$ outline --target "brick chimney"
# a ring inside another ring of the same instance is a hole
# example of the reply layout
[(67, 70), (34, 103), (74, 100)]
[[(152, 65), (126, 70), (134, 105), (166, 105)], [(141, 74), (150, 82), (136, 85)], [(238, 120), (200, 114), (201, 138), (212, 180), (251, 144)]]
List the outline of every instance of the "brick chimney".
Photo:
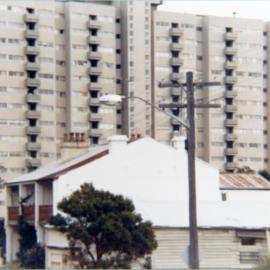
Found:
[(115, 135), (108, 138), (109, 146), (109, 152), (112, 153), (121, 153), (121, 150), (127, 145), (128, 139), (126, 135)]
[(66, 133), (68, 134), (64, 134), (64, 140), (63, 144), (61, 148), (61, 158), (64, 159), (69, 159), (78, 156), (87, 152), (90, 146), (90, 141), (86, 138), (85, 133)]
[(178, 150), (185, 150), (185, 143), (186, 137), (182, 136), (174, 136), (171, 141), (173, 147)]

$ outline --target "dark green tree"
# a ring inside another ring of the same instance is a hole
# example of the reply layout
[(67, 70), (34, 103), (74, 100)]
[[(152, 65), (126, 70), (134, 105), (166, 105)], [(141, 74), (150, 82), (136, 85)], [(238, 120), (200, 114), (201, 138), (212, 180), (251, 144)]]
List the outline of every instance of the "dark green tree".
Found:
[(71, 259), (76, 260), (81, 268), (130, 268), (132, 263), (138, 259), (147, 257), (157, 246), (153, 228), (151, 222), (143, 222), (141, 216), (135, 213), (135, 208), (131, 200), (127, 199), (120, 195), (115, 195), (105, 191), (97, 190), (90, 184), (85, 184), (80, 187), (80, 190), (76, 191), (67, 198), (65, 198), (59, 203), (58, 208), (66, 214), (65, 216), (61, 215), (54, 216), (51, 221), (52, 225), (62, 232), (66, 233), (69, 242), (71, 253)]
[(27, 268), (37, 269), (41, 269), (45, 267), (45, 256), (44, 247), (43, 247), (37, 243), (36, 231), (34, 226), (30, 224), (26, 219), (25, 214), (25, 204), (30, 198), (34, 194), (30, 194), (24, 198), (20, 201), (21, 214), (19, 217), (18, 223), (19, 245), (19, 250), (17, 256), (19, 260), (22, 267)]

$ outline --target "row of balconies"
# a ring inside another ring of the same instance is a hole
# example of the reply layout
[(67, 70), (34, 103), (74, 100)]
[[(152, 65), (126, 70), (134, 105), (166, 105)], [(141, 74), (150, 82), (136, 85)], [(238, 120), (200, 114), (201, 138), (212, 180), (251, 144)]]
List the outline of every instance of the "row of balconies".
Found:
[[(39, 223), (44, 224), (44, 223), (48, 223), (52, 215), (52, 205), (41, 205), (38, 210), (39, 218)], [(10, 206), (12, 207), (8, 207), (8, 223), (12, 223), (15, 224), (18, 222), (19, 214), (19, 207), (17, 206)], [(25, 212), (25, 217), (28, 222), (33, 223), (35, 222), (35, 206), (33, 205), (28, 205), (30, 206), (25, 206), (24, 210)]]

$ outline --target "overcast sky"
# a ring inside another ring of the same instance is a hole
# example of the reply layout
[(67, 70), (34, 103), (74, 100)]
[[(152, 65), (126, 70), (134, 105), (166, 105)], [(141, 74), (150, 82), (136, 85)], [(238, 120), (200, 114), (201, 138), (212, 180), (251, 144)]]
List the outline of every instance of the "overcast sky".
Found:
[(230, 17), (233, 16), (233, 12), (236, 12), (236, 17), (243, 18), (250, 18), (259, 19), (267, 21), (270, 21), (270, 1), (242, 0), (234, 0), (229, 1), (225, 0), (214, 0), (210, 1), (198, 0), (191, 0), (187, 1), (181, 0), (164, 0), (163, 3), (159, 9), (161, 10), (172, 11), (187, 13), (205, 15), (213, 15)]

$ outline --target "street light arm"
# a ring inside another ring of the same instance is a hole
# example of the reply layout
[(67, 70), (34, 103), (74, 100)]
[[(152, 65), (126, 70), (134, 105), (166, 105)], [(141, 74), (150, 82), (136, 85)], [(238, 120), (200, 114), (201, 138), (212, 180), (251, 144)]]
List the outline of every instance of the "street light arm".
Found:
[(189, 128), (188, 124), (187, 124), (174, 115), (160, 108), (154, 104), (142, 98), (137, 96), (132, 96), (134, 97), (126, 97), (126, 99), (132, 99), (132, 98), (140, 100), (147, 104), (151, 106), (160, 112), (161, 112), (172, 118), (188, 129), (189, 129)]

